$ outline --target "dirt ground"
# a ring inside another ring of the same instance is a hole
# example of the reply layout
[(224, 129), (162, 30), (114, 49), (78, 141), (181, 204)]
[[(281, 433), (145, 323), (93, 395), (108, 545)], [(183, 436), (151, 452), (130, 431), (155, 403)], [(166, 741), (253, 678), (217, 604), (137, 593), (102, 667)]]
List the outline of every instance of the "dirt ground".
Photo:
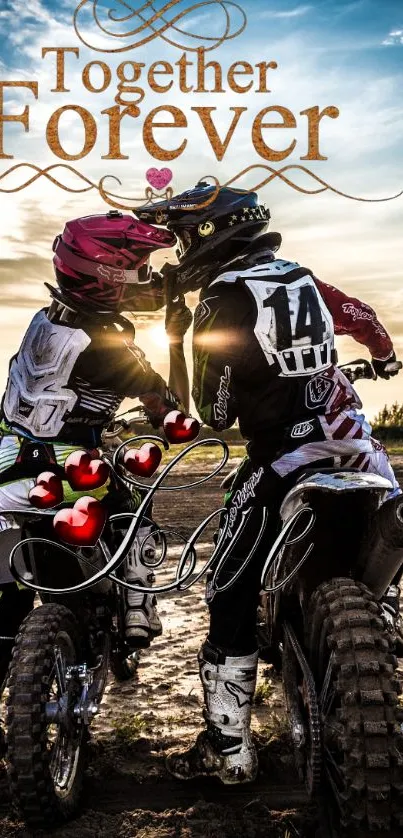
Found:
[[(317, 833), (317, 810), (309, 806), (295, 770), (285, 715), (281, 684), (267, 665), (259, 664), (258, 703), (254, 706), (252, 724), (260, 756), (260, 773), (256, 784), (230, 789), (212, 781), (180, 783), (170, 778), (164, 767), (164, 756), (172, 749), (189, 745), (202, 726), (202, 693), (198, 677), (197, 652), (206, 634), (208, 623), (203, 587), (202, 581), (185, 594), (171, 593), (159, 596), (159, 611), (165, 631), (141, 657), (140, 667), (132, 681), (120, 685), (110, 678), (101, 712), (92, 728), (91, 758), (81, 813), (75, 821), (50, 833), (56, 838), (239, 838), (311, 838)], [(210, 512), (220, 507), (222, 499), (221, 476), (186, 493), (161, 493), (156, 501), (154, 517), (161, 526), (168, 525), (186, 536)], [(12, 813), (3, 770), (0, 780), (0, 838), (27, 838), (31, 835)], [(214, 523), (201, 539), (200, 562), (209, 556)], [(160, 583), (173, 578), (176, 566), (174, 557), (157, 578)], [(198, 462), (185, 472), (194, 480), (206, 473), (207, 464)], [(394, 458), (399, 475), (403, 478), (403, 458)]]

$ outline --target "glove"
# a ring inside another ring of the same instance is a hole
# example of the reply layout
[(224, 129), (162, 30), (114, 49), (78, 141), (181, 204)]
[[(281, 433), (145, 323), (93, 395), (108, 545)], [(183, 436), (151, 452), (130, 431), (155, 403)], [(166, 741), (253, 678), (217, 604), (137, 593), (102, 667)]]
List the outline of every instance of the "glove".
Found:
[(150, 423), (154, 429), (158, 429), (163, 423), (165, 416), (172, 411), (180, 409), (180, 402), (173, 392), (166, 388), (166, 392), (163, 397), (154, 392), (142, 395), (139, 397), (144, 407), (147, 416)]
[(180, 295), (176, 300), (167, 302), (165, 324), (165, 328), (170, 342), (175, 343), (181, 343), (186, 333), (193, 321), (192, 313), (186, 304), (184, 296)]
[(401, 366), (400, 362), (397, 362), (395, 353), (393, 352), (391, 356), (387, 359), (383, 360), (372, 358), (371, 362), (377, 377), (387, 380), (389, 380), (390, 377), (395, 376), (400, 372)]

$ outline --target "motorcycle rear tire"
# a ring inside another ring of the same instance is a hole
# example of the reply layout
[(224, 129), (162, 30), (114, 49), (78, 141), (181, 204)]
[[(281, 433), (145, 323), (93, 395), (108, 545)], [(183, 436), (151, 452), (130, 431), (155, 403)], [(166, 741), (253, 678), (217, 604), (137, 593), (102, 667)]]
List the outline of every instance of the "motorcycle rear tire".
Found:
[(403, 824), (403, 761), (402, 708), (399, 704), (400, 684), (396, 677), (397, 660), (393, 652), (393, 640), (382, 617), (379, 605), (366, 585), (347, 578), (336, 578), (320, 586), (311, 597), (306, 624), (306, 643), (321, 705), (323, 741), (324, 788), (337, 811), (342, 835), (365, 838), (401, 836)]

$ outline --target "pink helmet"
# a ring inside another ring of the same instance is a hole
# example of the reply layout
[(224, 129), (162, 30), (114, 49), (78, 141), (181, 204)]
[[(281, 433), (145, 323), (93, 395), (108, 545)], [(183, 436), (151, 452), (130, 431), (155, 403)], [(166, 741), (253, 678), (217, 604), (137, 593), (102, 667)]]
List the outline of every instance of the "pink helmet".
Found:
[(133, 310), (150, 310), (158, 308), (164, 304), (161, 286), (155, 289), (149, 262), (151, 253), (158, 249), (172, 247), (177, 241), (172, 233), (140, 221), (116, 211), (112, 211), (104, 215), (88, 216), (67, 222), (63, 234), (58, 236), (53, 244), (55, 272), (62, 298), (79, 310), (83, 306), (99, 313)]

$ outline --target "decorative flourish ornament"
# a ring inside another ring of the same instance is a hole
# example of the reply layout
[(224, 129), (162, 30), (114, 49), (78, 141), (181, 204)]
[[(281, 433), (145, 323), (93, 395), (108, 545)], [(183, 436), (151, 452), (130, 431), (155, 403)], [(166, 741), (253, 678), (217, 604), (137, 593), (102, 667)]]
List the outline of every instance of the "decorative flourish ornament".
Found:
[[(135, 204), (144, 205), (144, 198), (149, 204), (164, 197), (168, 202), (173, 196), (173, 191), (171, 187), (167, 188), (164, 195), (157, 195), (150, 186), (145, 191), (145, 195), (137, 197), (120, 196), (106, 189), (105, 181), (112, 178), (121, 186), (121, 181), (114, 176), (105, 175), (97, 184), (68, 164), (54, 164), (42, 169), (32, 163), (18, 163), (0, 175), (0, 184), (10, 175), (18, 170), (27, 169), (34, 173), (17, 187), (9, 188), (0, 186), (0, 193), (9, 194), (20, 191), (36, 182), (39, 178), (44, 177), (56, 186), (69, 193), (78, 194), (93, 190), (97, 191), (106, 204), (114, 208), (127, 211), (135, 208)], [(270, 184), (274, 179), (279, 178), (282, 182), (296, 191), (308, 195), (316, 195), (328, 191), (345, 199), (367, 203), (381, 203), (395, 200), (403, 195), (403, 190), (389, 196), (374, 198), (350, 195), (334, 187), (304, 166), (298, 165), (287, 165), (278, 170), (264, 164), (255, 164), (244, 169), (222, 185), (215, 176), (204, 176), (202, 180), (211, 179), (216, 189), (205, 202), (196, 206), (198, 210), (211, 205), (215, 200), (221, 188), (232, 188), (234, 192), (245, 191), (236, 188), (234, 184), (252, 171), (261, 170), (270, 174), (249, 188), (250, 192), (257, 191)], [(55, 169), (68, 171), (76, 176), (85, 185), (80, 188), (68, 186), (51, 174)], [(303, 187), (292, 181), (289, 175), (291, 171), (302, 172), (319, 186), (311, 188)], [(189, 204), (189, 206), (183, 205), (182, 209), (191, 211), (196, 208)], [(122, 200), (129, 203), (123, 205)]]
[[(179, 49), (194, 52), (204, 44), (206, 51), (216, 50), (223, 43), (239, 36), (246, 29), (247, 17), (241, 6), (231, 0), (200, 0), (196, 2), (188, 2), (183, 9), (183, 0), (149, 0), (136, 6), (126, 0), (112, 0), (109, 9), (102, 8), (99, 0), (80, 0), (74, 14), (74, 27), (77, 36), (83, 44), (95, 51), (109, 53), (122, 53), (145, 45), (158, 38)], [(80, 14), (91, 9), (93, 18), (105, 41), (105, 36), (119, 45), (109, 47), (104, 43), (99, 47), (88, 40), (88, 22), (81, 27)], [(181, 29), (178, 24), (196, 12), (198, 19), (197, 33), (192, 31), (189, 25)], [(200, 16), (206, 20), (211, 32), (220, 34), (202, 35)], [(184, 43), (178, 40), (178, 35), (188, 40)], [(175, 8), (182, 4), (181, 11)], [(156, 7), (162, 3), (162, 9)]]

